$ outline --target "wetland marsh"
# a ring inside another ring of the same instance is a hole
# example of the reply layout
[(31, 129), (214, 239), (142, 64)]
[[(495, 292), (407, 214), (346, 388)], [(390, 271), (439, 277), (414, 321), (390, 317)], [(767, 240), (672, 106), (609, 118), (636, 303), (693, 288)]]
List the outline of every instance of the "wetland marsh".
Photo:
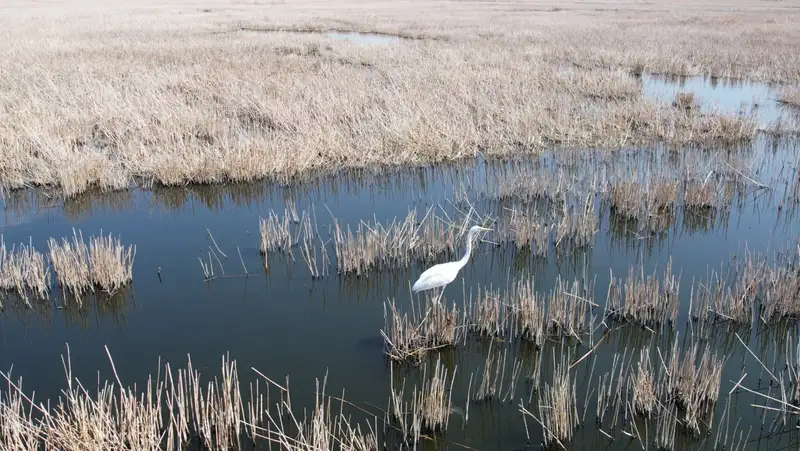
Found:
[[(122, 5), (106, 18), (116, 31), (105, 29), (90, 1), (75, 7), (73, 23), (41, 28), (60, 19), (23, 1), (9, 7), (9, 69), (1, 74), (0, 235), (0, 449), (481, 449), (599, 449), (712, 450), (795, 449), (800, 441), (800, 142), (798, 138), (796, 26), (781, 25), (778, 14), (797, 14), (785, 5), (754, 5), (746, 12), (679, 2), (688, 8), (678, 14), (672, 5), (607, 2), (591, 8), (583, 4), (420, 4), (415, 12), (398, 1), (365, 5), (367, 13), (344, 4), (316, 5), (292, 1), (265, 8), (220, 0), (140, 9)], [(436, 303), (437, 292), (412, 295), (410, 286), (427, 267), (461, 257), (472, 224), (493, 229), (480, 235), (469, 261)], [(749, 37), (733, 52), (729, 24), (739, 24)], [(102, 35), (111, 39), (99, 47), (89, 39)], [(502, 26), (494, 31), (485, 24), (489, 15)]]

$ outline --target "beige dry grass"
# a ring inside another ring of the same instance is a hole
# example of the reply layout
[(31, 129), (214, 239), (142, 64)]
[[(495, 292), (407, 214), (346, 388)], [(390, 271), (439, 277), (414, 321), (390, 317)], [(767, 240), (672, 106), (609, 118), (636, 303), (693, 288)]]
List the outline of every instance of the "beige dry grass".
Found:
[[(695, 0), (599, 3), (565, 2), (552, 9), (522, 2), (416, 2), (412, 8), (398, 1), (313, 4), (300, 0), (263, 5), (221, 0), (180, 0), (166, 7), (153, 1), (103, 3), (85, 0), (44, 9), (37, 2), (20, 0), (7, 5), (2, 18), (0, 92), (0, 184), (9, 187), (52, 185), (71, 195), (93, 187), (122, 189), (134, 183), (177, 185), (188, 183), (305, 176), (319, 170), (435, 163), (473, 156), (519, 154), (554, 144), (616, 147), (658, 139), (675, 143), (736, 141), (752, 137), (756, 126), (752, 119), (693, 114), (644, 98), (635, 72), (703, 73), (797, 83), (800, 79), (798, 12), (779, 3), (735, 0), (747, 9), (705, 5)], [(379, 32), (410, 38), (386, 45), (364, 45), (327, 37), (328, 30)]]
[(82, 232), (73, 229), (72, 242), (63, 237), (61, 243), (51, 237), (49, 241), (50, 257), (59, 284), (67, 290), (79, 300), (82, 294), (88, 291), (94, 291), (95, 287), (109, 293), (114, 293), (132, 281), (133, 275), (133, 264), (136, 252), (136, 245), (124, 246), (119, 238), (115, 238), (110, 234), (104, 237), (101, 231), (100, 236), (90, 236), (88, 246), (84, 240)]
[(7, 249), (2, 235), (0, 235), (0, 290), (15, 293), (23, 299), (28, 306), (30, 306), (29, 298), (33, 297), (46, 300), (49, 292), (50, 278), (50, 270), (46, 264), (44, 256), (33, 247), (32, 241), (27, 245), (20, 243), (18, 247), (14, 244), (11, 249)]
[(778, 101), (784, 104), (800, 108), (800, 89), (784, 89), (779, 95)]
[[(203, 380), (189, 357), (187, 366), (176, 370), (168, 363), (160, 369), (157, 378), (149, 377), (142, 388), (122, 386), (112, 359), (113, 381), (98, 382), (96, 391), (82, 384), (73, 374), (68, 348), (63, 360), (67, 386), (54, 404), (35, 402), (24, 390), (21, 381), (12, 379), (10, 374), (0, 373), (8, 388), (0, 391), (0, 450), (73, 449), (92, 451), (115, 449), (160, 450), (176, 450), (199, 444), (206, 449), (242, 449), (242, 438), (272, 442), (287, 450), (328, 450), (333, 442), (343, 451), (376, 451), (378, 447), (374, 430), (362, 431), (360, 425), (352, 424), (344, 413), (332, 414), (330, 410), (333, 398), (325, 394), (325, 383), (316, 386), (316, 404), (312, 415), (299, 418), (293, 409), (288, 388), (280, 386), (254, 369), (267, 383), (266, 395), (259, 384), (251, 384), (249, 398), (244, 397), (236, 361), (224, 355), (221, 360), (221, 374), (210, 381)], [(269, 386), (278, 387), (281, 401), (275, 412), (269, 402)]]

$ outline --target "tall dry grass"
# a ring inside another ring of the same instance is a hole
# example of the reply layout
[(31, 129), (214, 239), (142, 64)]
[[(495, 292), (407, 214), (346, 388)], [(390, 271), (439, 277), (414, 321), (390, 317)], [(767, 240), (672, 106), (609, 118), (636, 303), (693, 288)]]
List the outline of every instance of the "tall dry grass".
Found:
[[(122, 385), (110, 355), (113, 379), (101, 382), (93, 389), (74, 377), (69, 349), (63, 359), (66, 383), (61, 396), (49, 403), (40, 403), (26, 391), (20, 380), (0, 371), (5, 387), (0, 392), (0, 450), (72, 449), (92, 451), (115, 449), (157, 450), (176, 450), (199, 446), (205, 449), (243, 449), (244, 440), (273, 444), (287, 450), (331, 449), (334, 443), (343, 451), (374, 451), (378, 449), (376, 433), (368, 423), (365, 428), (352, 422), (343, 412), (331, 412), (332, 397), (326, 394), (325, 380), (320, 388), (318, 379), (313, 414), (301, 416), (292, 406), (288, 385), (282, 386), (269, 379), (257, 370), (252, 370), (262, 378), (250, 386), (250, 396), (245, 395), (245, 387), (240, 383), (238, 364), (227, 356), (222, 357), (220, 374), (212, 380), (205, 380), (193, 366), (189, 356), (186, 367), (176, 369), (168, 363), (141, 386), (127, 387)], [(279, 400), (273, 407), (269, 400), (270, 388), (278, 390)], [(428, 386), (426, 394), (440, 394), (441, 387), (435, 384)], [(437, 365), (436, 377), (448, 377), (441, 370)]]
[[(757, 126), (751, 118), (694, 114), (645, 98), (635, 72), (643, 70), (684, 74), (704, 73), (798, 82), (798, 27), (795, 12), (780, 11), (787, 21), (775, 19), (780, 4), (731, 12), (685, 0), (694, 8), (679, 8), (660, 2), (644, 11), (634, 4), (619, 4), (616, 11), (596, 10), (577, 2), (556, 11), (543, 11), (521, 2), (495, 4), (418, 2), (414, 8), (398, 8), (399, 3), (359, 3), (360, 10), (338, 1), (314, 6), (312, 15), (305, 0), (291, 0), (265, 8), (215, 0), (201, 14), (194, 3), (183, 0), (166, 9), (152, 2), (115, 2), (113, 6), (85, 0), (47, 10), (22, 5), (4, 16), (0, 109), (5, 114), (0, 129), (0, 184), (7, 187), (54, 186), (70, 196), (94, 187), (117, 190), (134, 184), (178, 185), (273, 178), (283, 180), (323, 171), (374, 166), (422, 165), (482, 155), (495, 156), (527, 153), (552, 145), (617, 147), (659, 140), (675, 143), (741, 141), (752, 137)], [(343, 28), (409, 37), (389, 45), (371, 46), (326, 38), (325, 31)]]
[(71, 242), (64, 237), (60, 243), (52, 238), (48, 241), (50, 256), (58, 283), (78, 299), (84, 292), (91, 291), (97, 288), (108, 293), (114, 293), (132, 281), (133, 273), (133, 264), (136, 252), (136, 245), (124, 246), (119, 238), (114, 238), (111, 234), (104, 236), (101, 231), (100, 236), (91, 236), (87, 245), (81, 232), (73, 229), (73, 236)]
[(9, 251), (2, 236), (0, 234), (0, 290), (15, 293), (23, 299), (26, 304), (30, 306), (29, 298), (47, 299), (50, 286), (50, 271), (43, 254), (35, 250), (31, 242), (27, 245), (20, 243), (18, 248), (15, 244)]

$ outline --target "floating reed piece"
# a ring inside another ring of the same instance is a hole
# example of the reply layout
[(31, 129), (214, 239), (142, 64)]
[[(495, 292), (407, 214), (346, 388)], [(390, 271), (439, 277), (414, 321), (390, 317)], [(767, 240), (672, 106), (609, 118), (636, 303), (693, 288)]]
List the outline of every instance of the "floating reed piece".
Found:
[(398, 312), (394, 298), (384, 304), (385, 327), (380, 331), (384, 339), (384, 351), (393, 360), (405, 360), (414, 359), (418, 360), (430, 351), (454, 345), (460, 336), (459, 320), (462, 324), (466, 321), (459, 313), (454, 304), (451, 310), (447, 310), (443, 303), (426, 297), (424, 306), (413, 306), (413, 300), (411, 314)]
[(671, 257), (665, 270), (663, 279), (659, 279), (655, 274), (645, 276), (643, 266), (638, 269), (630, 268), (624, 283), (612, 276), (610, 281), (606, 307), (606, 314), (611, 318), (624, 322), (637, 323), (649, 328), (662, 328), (666, 325), (673, 325), (677, 318), (680, 277), (675, 277), (671, 271)]
[(132, 281), (132, 273), (136, 250), (135, 245), (125, 247), (119, 238), (113, 238), (110, 234), (90, 237), (88, 247), (85, 243), (82, 233), (73, 229), (72, 242), (65, 239), (60, 243), (51, 238), (48, 243), (50, 251), (50, 257), (59, 284), (78, 298), (84, 293), (97, 287), (109, 293), (113, 293)]
[(392, 418), (406, 437), (416, 443), (423, 434), (433, 434), (446, 432), (452, 408), (452, 389), (457, 368), (453, 369), (453, 374), (449, 375), (447, 370), (441, 362), (441, 357), (437, 357), (433, 372), (429, 375), (428, 362), (423, 366), (422, 385), (419, 389), (415, 384), (411, 394), (411, 402), (405, 401), (404, 393), (407, 380), (404, 377), (400, 391), (394, 389), (393, 365), (391, 369), (391, 387), (390, 410)]
[(33, 297), (44, 300), (48, 297), (50, 282), (50, 268), (46, 265), (44, 256), (33, 247), (31, 239), (28, 245), (20, 244), (18, 248), (16, 244), (8, 251), (2, 235), (0, 235), (0, 290), (17, 294), (30, 307), (29, 299)]

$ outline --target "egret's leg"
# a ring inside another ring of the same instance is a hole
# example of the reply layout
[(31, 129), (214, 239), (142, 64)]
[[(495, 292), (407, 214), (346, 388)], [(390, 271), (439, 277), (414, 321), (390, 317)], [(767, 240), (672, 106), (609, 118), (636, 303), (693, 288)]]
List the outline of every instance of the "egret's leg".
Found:
[(441, 287), (441, 290), (436, 302), (438, 304), (440, 304), (444, 291), (447, 285), (445, 285)]

